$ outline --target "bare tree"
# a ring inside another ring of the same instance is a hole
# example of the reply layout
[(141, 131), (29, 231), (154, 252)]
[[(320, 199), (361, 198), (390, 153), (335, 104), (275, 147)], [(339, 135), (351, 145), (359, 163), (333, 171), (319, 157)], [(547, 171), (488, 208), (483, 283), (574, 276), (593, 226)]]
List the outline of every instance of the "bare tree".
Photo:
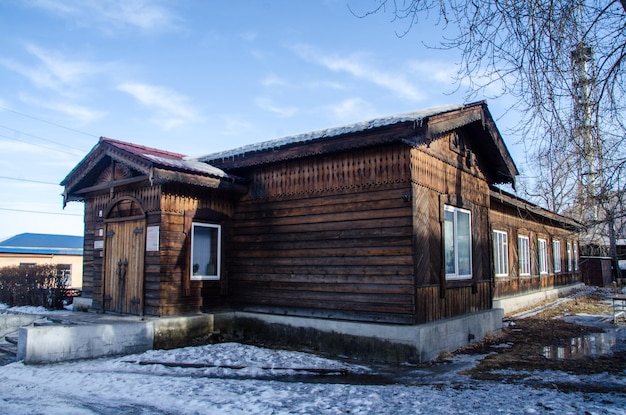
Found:
[(436, 24), (445, 27), (451, 35), (430, 46), (461, 51), (462, 56), (456, 79), (470, 85), (469, 95), (483, 95), (497, 85), (500, 94), (515, 97), (523, 115), (518, 126), (528, 151), (528, 159), (535, 163), (531, 170), (537, 173), (527, 188), (527, 195), (550, 209), (573, 216), (587, 226), (589, 239), (599, 230), (601, 238), (611, 246), (610, 254), (614, 255), (616, 233), (624, 221), (624, 178), (626, 174), (626, 78), (626, 0), (373, 0), (368, 9), (355, 10), (353, 3), (351, 9), (355, 15), (362, 17), (378, 13), (390, 13), (394, 19), (406, 24), (399, 36), (403, 36), (423, 19), (435, 19)]

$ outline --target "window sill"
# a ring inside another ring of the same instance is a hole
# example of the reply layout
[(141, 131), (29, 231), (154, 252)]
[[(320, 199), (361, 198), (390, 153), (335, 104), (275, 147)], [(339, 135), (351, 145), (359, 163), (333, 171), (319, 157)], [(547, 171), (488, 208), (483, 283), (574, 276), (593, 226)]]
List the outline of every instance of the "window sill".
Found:
[(195, 275), (197, 276), (192, 276), (191, 279), (193, 281), (216, 281), (220, 280), (220, 276), (199, 276)]

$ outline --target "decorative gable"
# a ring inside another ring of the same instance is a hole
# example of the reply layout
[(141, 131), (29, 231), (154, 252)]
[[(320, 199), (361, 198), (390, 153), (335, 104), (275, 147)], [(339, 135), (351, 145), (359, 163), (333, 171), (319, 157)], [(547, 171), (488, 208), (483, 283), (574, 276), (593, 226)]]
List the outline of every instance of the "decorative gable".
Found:
[(206, 163), (189, 160), (183, 155), (143, 146), (136, 145), (102, 137), (98, 143), (68, 175), (60, 184), (65, 187), (64, 198), (64, 205), (70, 200), (84, 200), (84, 194), (103, 190), (115, 186), (145, 181), (148, 186), (160, 183), (173, 182), (217, 189), (234, 192), (247, 192), (247, 187), (240, 185), (240, 179)]

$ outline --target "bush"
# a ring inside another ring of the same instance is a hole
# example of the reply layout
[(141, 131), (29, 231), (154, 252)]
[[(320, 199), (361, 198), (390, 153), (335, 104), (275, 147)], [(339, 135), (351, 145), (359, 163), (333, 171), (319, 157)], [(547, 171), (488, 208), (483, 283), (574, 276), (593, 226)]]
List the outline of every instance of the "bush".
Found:
[(62, 273), (58, 273), (55, 265), (37, 265), (33, 267), (27, 267), (13, 266), (0, 268), (0, 303), (5, 303), (11, 306), (41, 306), (51, 309), (62, 309), (64, 300), (69, 283), (69, 278)]

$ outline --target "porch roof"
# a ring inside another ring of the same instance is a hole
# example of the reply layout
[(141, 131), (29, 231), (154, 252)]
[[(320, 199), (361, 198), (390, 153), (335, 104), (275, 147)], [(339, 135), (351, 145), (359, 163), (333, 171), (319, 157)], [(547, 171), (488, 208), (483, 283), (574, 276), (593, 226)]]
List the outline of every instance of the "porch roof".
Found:
[(106, 187), (120, 181), (114, 174), (106, 181), (101, 178), (102, 172), (110, 165), (112, 160), (135, 172), (137, 177), (122, 179), (127, 180), (149, 180), (150, 184), (170, 182), (180, 182), (205, 187), (235, 190), (240, 179), (220, 169), (209, 164), (188, 158), (182, 154), (144, 146), (103, 137), (99, 141), (77, 166), (66, 176), (60, 184), (65, 187), (64, 197), (65, 201), (82, 199), (81, 194), (89, 190), (96, 190), (101, 187)]

